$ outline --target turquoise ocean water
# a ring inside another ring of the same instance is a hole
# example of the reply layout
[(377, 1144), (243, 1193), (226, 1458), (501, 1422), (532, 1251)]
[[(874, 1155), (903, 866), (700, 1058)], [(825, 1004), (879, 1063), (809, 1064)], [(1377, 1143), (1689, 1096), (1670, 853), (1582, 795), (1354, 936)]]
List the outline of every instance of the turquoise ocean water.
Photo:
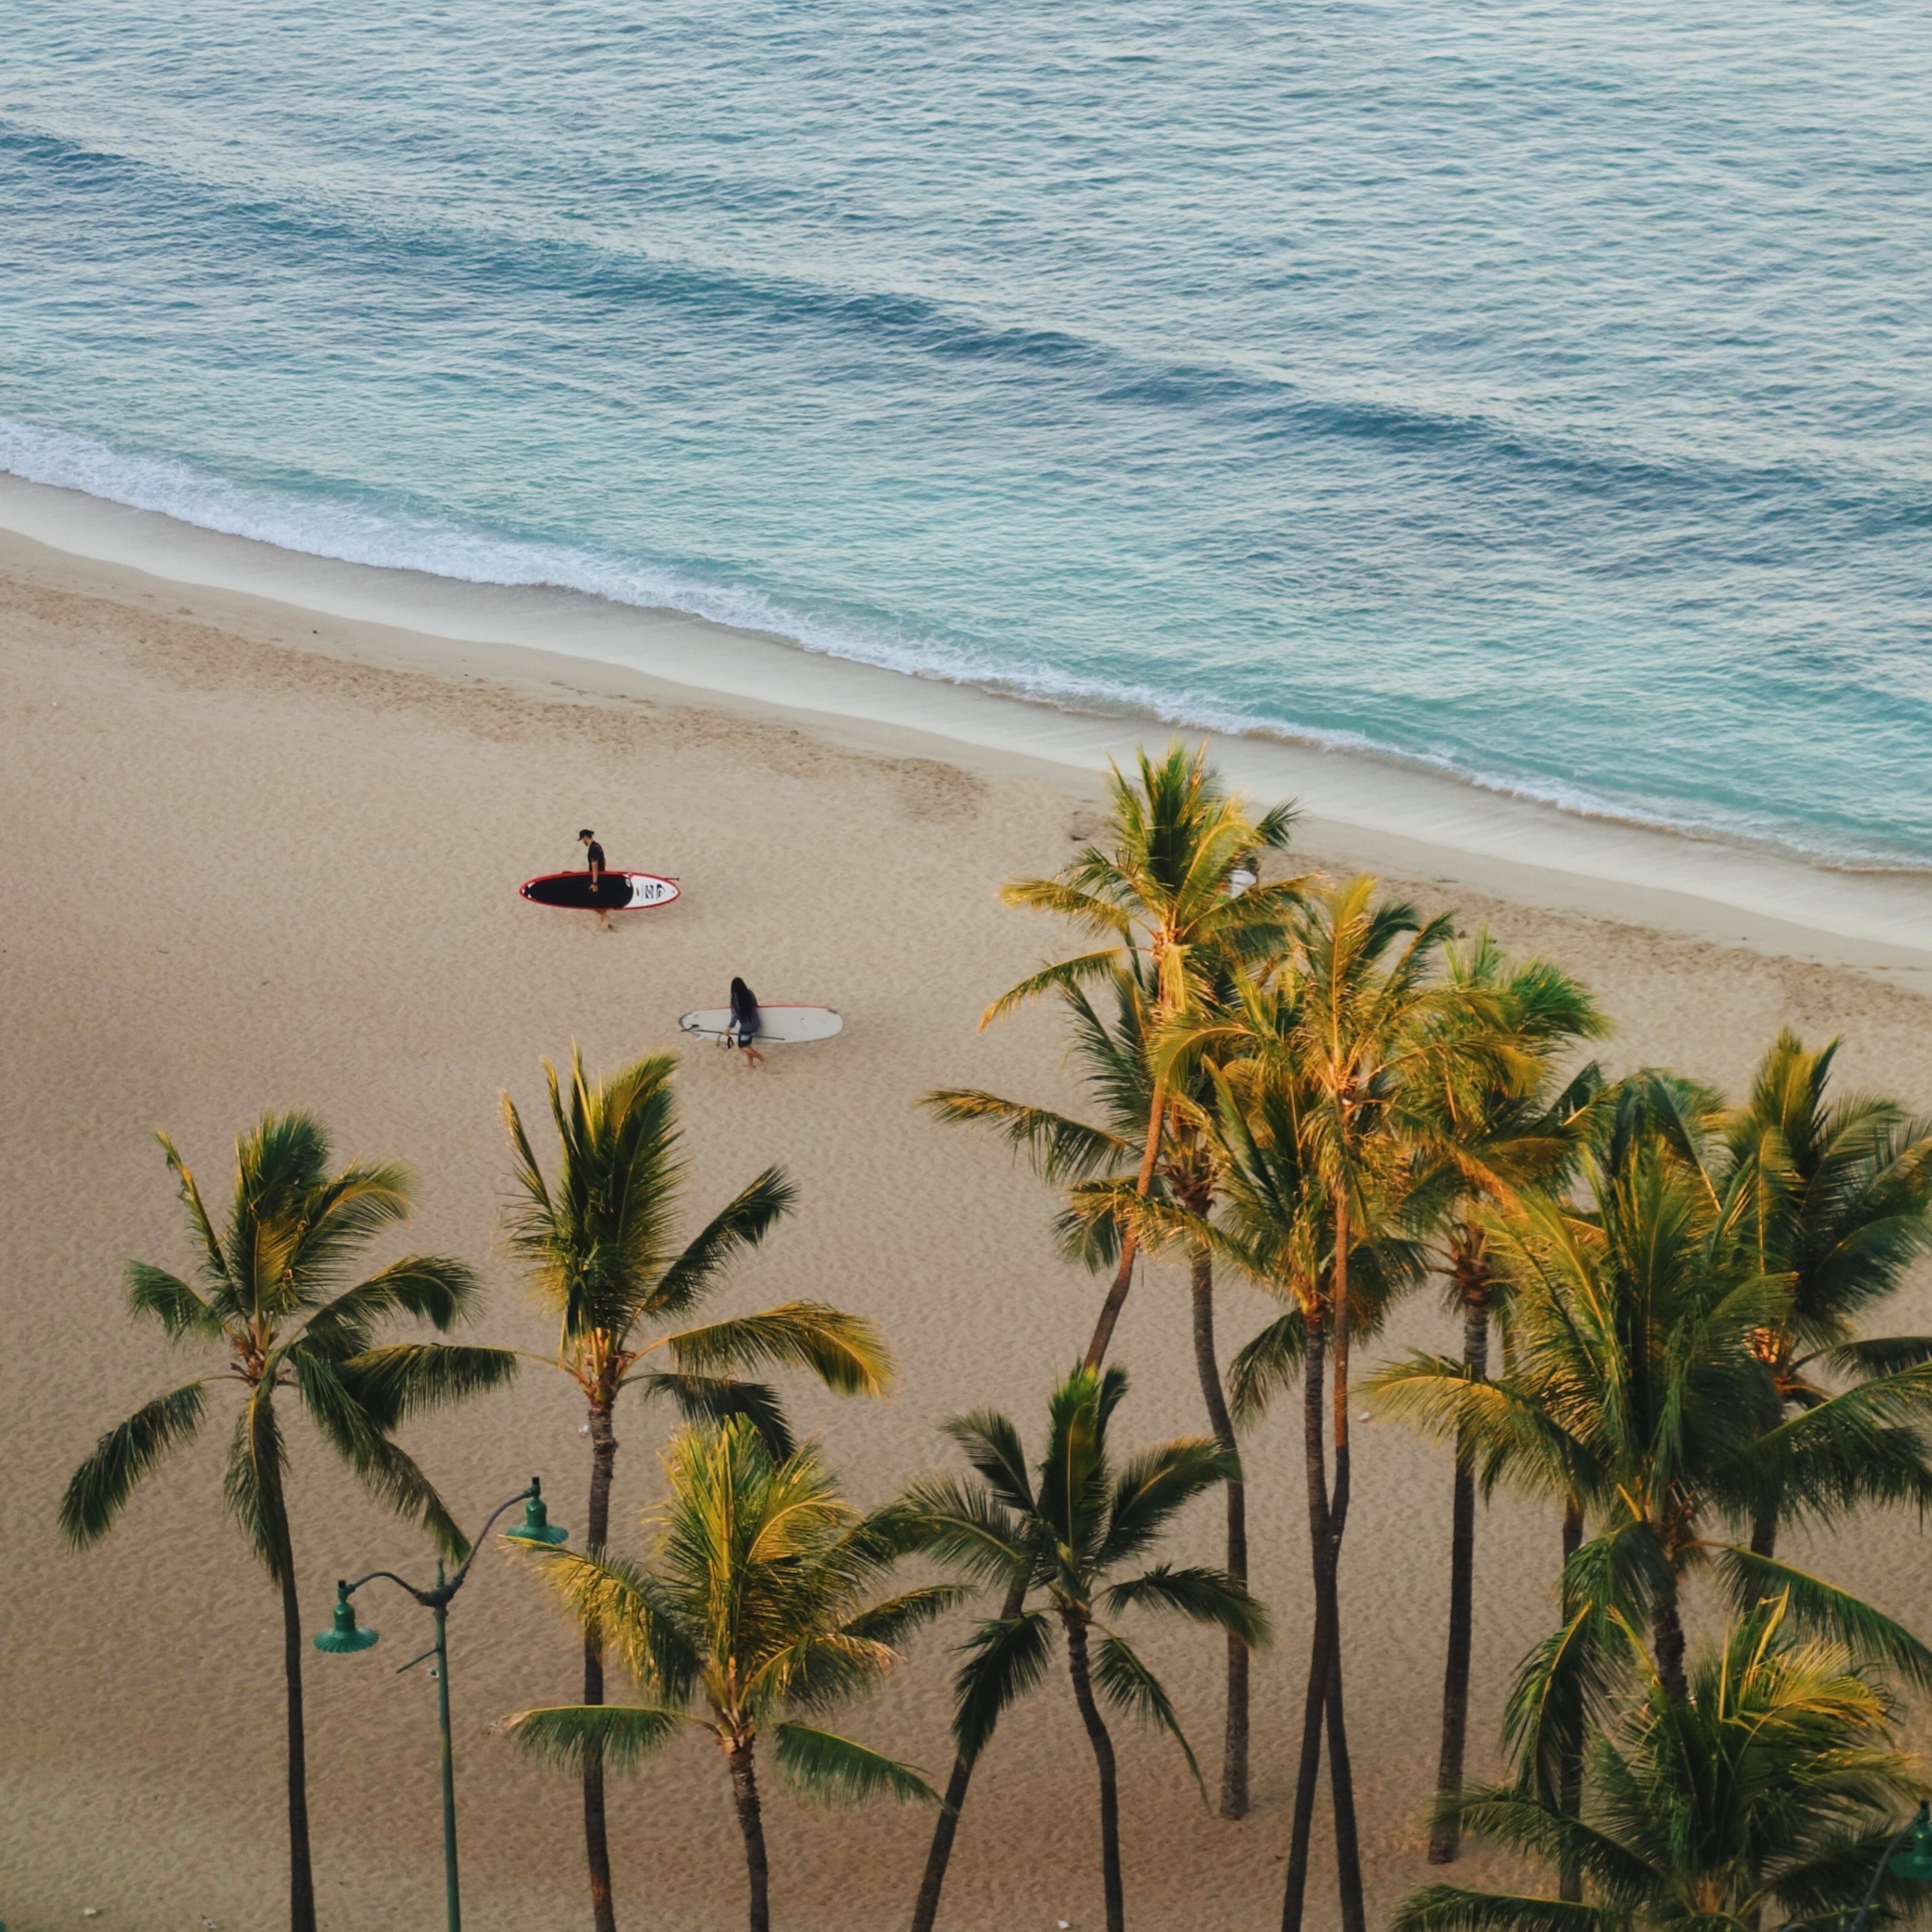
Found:
[(1540, 797), (1760, 838), (1858, 862), (1932, 864), (1932, 32), (1919, 1), (1184, 4), (491, 0), (267, 7), (240, 0), (0, 0), (0, 468), (304, 550), (488, 581), (550, 582), (767, 627), (814, 649), (1071, 701), (1382, 749)]

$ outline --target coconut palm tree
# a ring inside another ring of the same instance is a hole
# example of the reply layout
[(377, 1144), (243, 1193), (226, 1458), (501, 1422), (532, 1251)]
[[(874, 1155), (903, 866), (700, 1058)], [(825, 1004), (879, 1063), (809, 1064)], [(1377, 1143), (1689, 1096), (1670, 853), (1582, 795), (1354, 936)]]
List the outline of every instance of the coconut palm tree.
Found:
[[(1932, 1121), (1914, 1119), (1895, 1102), (1856, 1093), (1834, 1100), (1828, 1094), (1837, 1041), (1812, 1052), (1788, 1028), (1782, 1030), (1756, 1070), (1748, 1101), (1726, 1122), (1728, 1190), (1742, 1197), (1745, 1210), (1738, 1237), (1755, 1254), (1760, 1270), (1787, 1277), (1791, 1295), (1784, 1322), (1760, 1340), (1784, 1413), (1792, 1415), (1819, 1408), (1833, 1393), (1820, 1372), (1861, 1384), (1880, 1384), (1932, 1360), (1932, 1336), (1862, 1336), (1858, 1320), (1896, 1289), (1910, 1264), (1932, 1247)], [(1862, 1428), (1848, 1448), (1842, 1472), (1863, 1499), (1932, 1500), (1932, 1469), (1924, 1438), (1909, 1425)], [(1774, 1467), (1753, 1511), (1752, 1548), (1762, 1556), (1774, 1555), (1778, 1526), (1822, 1504), (1827, 1511), (1844, 1503), (1843, 1485), (1828, 1484), (1822, 1498), (1797, 1467)]]
[[(1143, 964), (1118, 970), (1106, 987), (1112, 1013), (1104, 1016), (1085, 986), (1060, 989), (1072, 1024), (1074, 1053), (1104, 1125), (1094, 1125), (976, 1089), (944, 1088), (925, 1096), (922, 1103), (943, 1119), (992, 1126), (1030, 1162), (1045, 1181), (1069, 1187), (1070, 1206), (1060, 1225), (1067, 1250), (1094, 1268), (1118, 1264), (1123, 1222), (1110, 1209), (1114, 1196), (1132, 1190), (1154, 1084), (1148, 1058), (1157, 991)], [(1174, 1079), (1150, 1196), (1174, 1204), (1192, 1223), (1208, 1218), (1215, 1197), (1216, 1171), (1213, 1139), (1202, 1124), (1214, 1096), (1211, 1077), (1201, 1065)], [(1196, 1370), (1211, 1431), (1226, 1454), (1237, 1454), (1234, 1424), (1223, 1385), (1216, 1343), (1213, 1248), (1185, 1230), (1178, 1241), (1189, 1269)], [(1219, 1814), (1231, 1821), (1246, 1816), (1249, 1803), (1249, 1652), (1238, 1636), (1228, 1634)], [(1245, 1588), (1249, 1569), (1245, 1486), (1238, 1476), (1225, 1484), (1226, 1574)], [(914, 1932), (928, 1932), (929, 1922), (915, 1922)]]
[(223, 1496), (280, 1595), (283, 1623), (292, 1932), (314, 1932), (316, 1917), (308, 1832), (302, 1670), (304, 1642), (290, 1528), (284, 1416), (294, 1403), (374, 1496), (428, 1532), (448, 1555), (462, 1555), (466, 1542), (425, 1475), (392, 1437), (406, 1418), (507, 1381), (517, 1364), (509, 1352), (421, 1342), (377, 1345), (376, 1334), (391, 1318), (410, 1316), (446, 1331), (467, 1312), (476, 1286), (470, 1269), (453, 1260), (412, 1254), (356, 1281), (358, 1251), (409, 1211), (409, 1178), (400, 1166), (356, 1162), (332, 1174), (326, 1136), (308, 1114), (268, 1115), (236, 1141), (234, 1190), (224, 1226), (218, 1228), (190, 1167), (166, 1135), (158, 1136), (179, 1191), (196, 1258), (192, 1280), (148, 1263), (130, 1263), (126, 1279), (130, 1310), (179, 1345), (196, 1345), (214, 1359), (200, 1373), (150, 1402), (102, 1437), (70, 1480), (60, 1508), (61, 1527), (73, 1544), (86, 1547), (107, 1534), (140, 1483), (209, 1420), (211, 1391), (233, 1384), (242, 1396), (231, 1441)]
[[(1304, 1441), (1316, 1611), (1284, 1900), (1284, 1932), (1300, 1925), (1324, 1724), (1328, 1738), (1342, 1924), (1347, 1932), (1362, 1932), (1366, 1923), (1345, 1716), (1339, 1564), (1351, 1502), (1352, 1468), (1348, 1402), (1354, 1295), (1350, 1270), (1359, 1248), (1394, 1255), (1442, 1213), (1460, 1150), (1436, 1131), (1433, 1113), (1443, 1088), (1473, 1083), (1528, 1089), (1540, 1074), (1540, 1062), (1506, 1033), (1502, 1005), (1484, 989), (1448, 986), (1437, 969), (1453, 928), (1446, 916), (1426, 920), (1407, 902), (1378, 900), (1376, 880), (1363, 876), (1313, 894), (1294, 921), (1293, 945), (1267, 983), (1246, 988), (1236, 1015), (1170, 1022), (1155, 1058), (1157, 1071), (1202, 1054), (1224, 1068), (1222, 1129), (1228, 1213), (1241, 1264), (1299, 1304), (1304, 1392)], [(1325, 1376), (1330, 1413), (1325, 1426), (1321, 1412)], [(1400, 1264), (1385, 1269), (1391, 1283), (1408, 1274)], [(1324, 1436), (1332, 1436), (1332, 1487)]]
[(1636, 1932), (1639, 1928), (1699, 1928), (1699, 1932), (1755, 1932), (1767, 1922), (1828, 1924), (1849, 1920), (1879, 1874), (1877, 1899), (1888, 1923), (1895, 1908), (1910, 1910), (1909, 1885), (1883, 1868), (1886, 1846), (1926, 1788), (1918, 1765), (1896, 1748), (1894, 1703), (1856, 1649), (1796, 1636), (1780, 1598), (1732, 1623), (1719, 1648), (1700, 1660), (1682, 1696), (1626, 1631), (1619, 1647), (1613, 1718), (1590, 1740), (1592, 1801), (1584, 1817), (1570, 1816), (1521, 1786), (1471, 1789), (1448, 1799), (1472, 1834), (1515, 1853), (1581, 1870), (1594, 1898), (1589, 1904), (1433, 1884), (1406, 1898), (1390, 1921), (1394, 1932)]
[(1050, 1401), (1046, 1450), (1036, 1473), (1028, 1469), (1018, 1430), (1003, 1414), (980, 1410), (947, 1424), (979, 1480), (938, 1480), (914, 1486), (900, 1504), (912, 1537), (926, 1550), (979, 1581), (1006, 1586), (1010, 1601), (1004, 1615), (979, 1627), (956, 1680), (953, 1733), (961, 1762), (974, 1762), (1006, 1709), (1042, 1680), (1057, 1633), (1064, 1640), (1073, 1696), (1095, 1760), (1099, 1784), (1102, 1881), (1108, 1932), (1124, 1932), (1125, 1918), (1114, 1747), (1100, 1705), (1160, 1724), (1176, 1739), (1205, 1801), (1198, 1766), (1162, 1685), (1108, 1620), (1132, 1610), (1158, 1611), (1238, 1634), (1249, 1647), (1262, 1647), (1270, 1635), (1264, 1610), (1222, 1570), (1158, 1564), (1122, 1580), (1112, 1580), (1120, 1568), (1145, 1558), (1175, 1514), (1194, 1496), (1232, 1478), (1239, 1466), (1210, 1438), (1160, 1442), (1116, 1466), (1108, 1442), (1112, 1418), (1127, 1388), (1125, 1371), (1079, 1367), (1054, 1392)]
[[(1447, 984), (1485, 996), (1450, 1006), (1444, 1024), (1501, 1028), (1538, 1068), (1534, 1082), (1473, 1080), (1452, 1060), (1435, 1098), (1434, 1131), (1461, 1156), (1450, 1170), (1455, 1198), (1447, 1214), (1438, 1264), (1463, 1332), (1463, 1367), (1472, 1378), (1487, 1374), (1490, 1326), (1500, 1288), (1479, 1210), (1504, 1195), (1532, 1186), (1553, 1192), (1574, 1166), (1585, 1109), (1603, 1084), (1600, 1069), (1592, 1061), (1558, 1086), (1562, 1060), (1580, 1040), (1601, 1036), (1609, 1028), (1588, 992), (1547, 960), (1509, 962), (1486, 930), (1466, 946), (1444, 949)], [(1474, 1459), (1466, 1448), (1458, 1446), (1452, 1483), (1450, 1588), (1438, 1792), (1446, 1796), (1460, 1788), (1466, 1752), (1474, 1591), (1476, 1484)], [(1457, 1812), (1445, 1804), (1436, 1813), (1426, 1856), (1432, 1864), (1453, 1862), (1458, 1853)]]
[[(686, 1177), (672, 1084), (675, 1056), (648, 1055), (598, 1083), (589, 1080), (573, 1048), (567, 1096), (554, 1066), (544, 1063), (560, 1156), (555, 1184), (547, 1180), (513, 1101), (503, 1098), (518, 1190), (510, 1218), (510, 1246), (560, 1324), (555, 1364), (575, 1382), (586, 1402), (592, 1456), (586, 1538), (592, 1555), (605, 1546), (616, 1454), (615, 1406), (623, 1390), (668, 1398), (688, 1418), (749, 1418), (781, 1460), (791, 1448), (776, 1395), (768, 1385), (736, 1379), (733, 1372), (771, 1366), (803, 1367), (837, 1393), (882, 1393), (890, 1371), (889, 1354), (870, 1322), (820, 1304), (794, 1300), (754, 1315), (673, 1330), (718, 1283), (732, 1260), (758, 1246), (794, 1199), (793, 1187), (776, 1167), (762, 1172), (680, 1247), (676, 1234)], [(601, 1761), (594, 1747), (580, 1756), (586, 1849), (596, 1932), (615, 1932)], [(594, 1620), (584, 1628), (584, 1703), (595, 1706), (603, 1698), (602, 1640)]]
[[(1272, 956), (1286, 940), (1288, 919), (1304, 897), (1304, 882), (1294, 878), (1232, 890), (1256, 849), (1285, 848), (1296, 814), (1288, 804), (1252, 818), (1243, 800), (1226, 794), (1202, 746), (1191, 754), (1175, 742), (1157, 764), (1143, 749), (1136, 752), (1137, 783), (1110, 765), (1111, 850), (1092, 843), (1056, 876), (1015, 880), (1000, 895), (1007, 904), (1052, 912), (1102, 943), (1090, 950), (1053, 962), (1009, 988), (986, 1010), (982, 1028), (1039, 995), (1126, 974), (1148, 988), (1153, 1024), (1162, 1028), (1192, 1012), (1205, 987), (1232, 964), (1253, 964)], [(1135, 1185), (1142, 1196), (1151, 1187), (1168, 1114), (1166, 1070), (1157, 1069), (1136, 1136), (1141, 1144)], [(1130, 1283), (1138, 1241), (1130, 1228), (1121, 1240), (1114, 1276), (1084, 1358), (1090, 1367), (1102, 1361)]]
[(1793, 1472), (1810, 1494), (1852, 1492), (1845, 1444), (1864, 1430), (1909, 1422), (1928, 1392), (1924, 1369), (1841, 1393), (1794, 1417), (1782, 1418), (1762, 1338), (1784, 1325), (1790, 1300), (1788, 1277), (1760, 1273), (1751, 1248), (1738, 1240), (1742, 1196), (1721, 1191), (1693, 1154), (1715, 1109), (1684, 1084), (1643, 1074), (1619, 1084), (1583, 1165), (1583, 1205), (1526, 1196), (1490, 1217), (1492, 1250), (1511, 1299), (1504, 1373), (1484, 1382), (1453, 1360), (1414, 1356), (1377, 1378), (1380, 1406), (1469, 1450), (1485, 1488), (1498, 1480), (1581, 1498), (1593, 1534), (1564, 1566), (1563, 1623), (1526, 1664), (1510, 1696), (1510, 1740), (1534, 1786), (1546, 1796), (1562, 1790), (1606, 1693), (1606, 1658), (1622, 1628), (1646, 1629), (1659, 1682), (1677, 1698), (1688, 1695), (1680, 1602), (1685, 1578), (1713, 1566), (1741, 1614), (1770, 1596), (1785, 1600), (1793, 1624), (1846, 1642), (1919, 1684), (1932, 1682), (1932, 1652), (1892, 1618), (1819, 1577), (1724, 1538), (1724, 1524), (1748, 1518), (1770, 1467)]
[(778, 1764), (807, 1794), (856, 1801), (877, 1794), (937, 1802), (916, 1770), (793, 1714), (820, 1715), (876, 1682), (898, 1660), (896, 1645), (906, 1633), (958, 1600), (960, 1589), (941, 1584), (878, 1600), (872, 1588), (904, 1547), (896, 1511), (863, 1516), (841, 1499), (815, 1449), (808, 1446), (778, 1460), (752, 1419), (742, 1415), (680, 1430), (662, 1458), (669, 1486), (647, 1562), (550, 1549), (535, 1556), (579, 1625), (610, 1645), (646, 1701), (538, 1708), (518, 1714), (506, 1726), (519, 1744), (574, 1768), (594, 1753), (599, 1764), (625, 1769), (648, 1759), (677, 1736), (706, 1732), (724, 1754), (747, 1864), (750, 1932), (770, 1932), (769, 1886), (756, 1750), (768, 1738)]

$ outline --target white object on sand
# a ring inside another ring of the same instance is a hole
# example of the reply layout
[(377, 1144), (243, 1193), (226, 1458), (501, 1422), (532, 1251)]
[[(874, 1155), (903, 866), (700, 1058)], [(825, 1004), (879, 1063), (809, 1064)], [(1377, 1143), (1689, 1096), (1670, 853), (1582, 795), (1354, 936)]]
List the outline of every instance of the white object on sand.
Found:
[[(808, 1004), (759, 1004), (759, 1030), (752, 1043), (760, 1048), (770, 1045), (802, 1043), (831, 1038), (842, 1030), (843, 1017), (834, 1010)], [(702, 1037), (723, 1040), (733, 1019), (729, 1006), (691, 1011), (681, 1016), (678, 1022), (682, 1030)]]

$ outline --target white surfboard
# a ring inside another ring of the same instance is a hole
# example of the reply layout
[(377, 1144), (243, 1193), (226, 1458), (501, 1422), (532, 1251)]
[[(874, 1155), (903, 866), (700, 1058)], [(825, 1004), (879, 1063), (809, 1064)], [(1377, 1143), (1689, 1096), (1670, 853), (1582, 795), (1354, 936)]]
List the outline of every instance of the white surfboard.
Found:
[[(842, 1031), (843, 1018), (836, 1010), (821, 1006), (791, 1004), (760, 1004), (758, 1008), (760, 1028), (754, 1042), (758, 1046), (802, 1043), (830, 1039)], [(697, 1036), (722, 1040), (732, 1020), (729, 1006), (693, 1010), (680, 1016), (680, 1029)]]

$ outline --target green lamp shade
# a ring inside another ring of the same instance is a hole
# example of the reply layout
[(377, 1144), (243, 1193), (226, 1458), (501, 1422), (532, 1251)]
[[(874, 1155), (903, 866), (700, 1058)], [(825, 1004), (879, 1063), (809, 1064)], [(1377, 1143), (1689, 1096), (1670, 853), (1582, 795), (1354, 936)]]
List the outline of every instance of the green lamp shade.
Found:
[(338, 1583), (338, 1598), (334, 1609), (332, 1628), (313, 1638), (314, 1646), (319, 1651), (332, 1654), (351, 1654), (369, 1649), (379, 1642), (379, 1634), (373, 1628), (358, 1627), (346, 1584)]
[(526, 1500), (524, 1520), (520, 1526), (505, 1533), (508, 1539), (526, 1544), (554, 1546), (562, 1544), (568, 1539), (566, 1528), (550, 1524), (538, 1480), (533, 1478)]
[(1932, 1883), (1932, 1808), (1922, 1802), (1912, 1827), (1911, 1846), (1894, 1856), (1890, 1862), (1892, 1871), (1901, 1877), (1924, 1883)]

